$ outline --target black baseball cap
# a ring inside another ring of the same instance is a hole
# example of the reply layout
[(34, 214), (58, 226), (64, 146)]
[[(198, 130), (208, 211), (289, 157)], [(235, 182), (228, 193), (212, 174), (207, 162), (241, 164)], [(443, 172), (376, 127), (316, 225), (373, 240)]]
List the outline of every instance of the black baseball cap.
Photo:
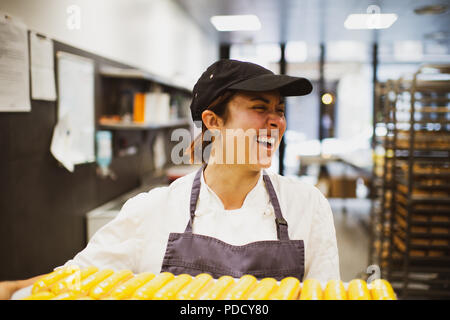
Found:
[(241, 90), (259, 92), (275, 90), (279, 90), (281, 96), (300, 96), (309, 94), (312, 90), (312, 84), (308, 79), (300, 77), (296, 77), (285, 75), (276, 75), (271, 71), (259, 65), (253, 63), (229, 59), (221, 59), (209, 66), (196, 83), (193, 89), (193, 98), (190, 107), (193, 121), (201, 121), (201, 114), (213, 101), (227, 90)]

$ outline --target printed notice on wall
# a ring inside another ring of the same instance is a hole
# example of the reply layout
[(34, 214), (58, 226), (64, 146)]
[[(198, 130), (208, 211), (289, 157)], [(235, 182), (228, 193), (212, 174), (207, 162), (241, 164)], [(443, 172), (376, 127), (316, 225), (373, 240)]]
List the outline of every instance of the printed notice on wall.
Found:
[(0, 13), (0, 111), (5, 112), (22, 112), (31, 110), (29, 88), (29, 71), (27, 27), (19, 20), (2, 13)]
[(52, 101), (56, 100), (55, 80), (54, 73), (53, 44), (52, 40), (30, 31), (30, 51), (31, 73), (31, 99)]
[(57, 52), (57, 64), (58, 76), (57, 74), (59, 100), (58, 101), (58, 122), (55, 127), (50, 150), (57, 160), (67, 168), (70, 172), (74, 172), (74, 165), (95, 161), (95, 137), (94, 108), (94, 62), (90, 59), (75, 55), (63, 52)]

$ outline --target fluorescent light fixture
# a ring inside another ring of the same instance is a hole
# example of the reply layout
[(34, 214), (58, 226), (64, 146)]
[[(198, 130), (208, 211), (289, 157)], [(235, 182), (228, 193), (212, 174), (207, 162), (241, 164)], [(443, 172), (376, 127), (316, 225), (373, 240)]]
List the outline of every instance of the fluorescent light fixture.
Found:
[(279, 45), (277, 44), (272, 44), (268, 43), (266, 44), (260, 44), (256, 45), (256, 50), (258, 58), (269, 63), (277, 63), (280, 61), (281, 57), (281, 50)]
[(289, 41), (286, 46), (286, 60), (289, 62), (304, 62), (307, 60), (308, 52), (308, 47), (306, 43), (307, 42), (299, 41)]
[(344, 23), (345, 28), (350, 29), (384, 29), (388, 28), (396, 21), (398, 16), (395, 14), (380, 14), (374, 13), (376, 14), (350, 14), (347, 18)]
[(327, 58), (330, 61), (354, 61), (363, 62), (367, 61), (368, 57), (368, 48), (366, 43), (356, 41), (342, 40), (337, 41), (331, 41), (328, 43)]
[(254, 15), (227, 15), (225, 16), (214, 16), (210, 18), (211, 22), (218, 31), (255, 31), (261, 29), (261, 25), (260, 21), (258, 17)]
[(410, 40), (408, 41), (398, 41), (394, 43), (394, 56), (395, 60), (400, 61), (419, 61), (423, 60), (423, 47), (421, 41), (416, 41)]

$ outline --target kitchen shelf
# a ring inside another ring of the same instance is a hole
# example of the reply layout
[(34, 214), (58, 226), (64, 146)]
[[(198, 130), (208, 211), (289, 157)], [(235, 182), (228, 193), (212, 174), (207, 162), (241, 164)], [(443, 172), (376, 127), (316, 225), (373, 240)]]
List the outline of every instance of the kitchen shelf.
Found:
[(154, 82), (166, 86), (186, 92), (191, 94), (192, 90), (186, 86), (181, 84), (176, 83), (164, 77), (153, 74), (149, 72), (138, 69), (134, 69), (130, 68), (128, 69), (124, 68), (120, 68), (108, 66), (101, 66), (99, 72), (101, 76), (109, 78), (128, 79), (145, 80)]
[(169, 128), (184, 126), (190, 125), (190, 121), (186, 119), (180, 119), (178, 120), (173, 120), (167, 123), (161, 124), (155, 124), (147, 123), (149, 124), (131, 123), (99, 123), (99, 128), (106, 130), (151, 130)]

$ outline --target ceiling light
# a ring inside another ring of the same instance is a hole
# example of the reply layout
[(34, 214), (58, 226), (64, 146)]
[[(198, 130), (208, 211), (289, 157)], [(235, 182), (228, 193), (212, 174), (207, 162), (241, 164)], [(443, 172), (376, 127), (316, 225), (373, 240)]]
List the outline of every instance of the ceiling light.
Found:
[(286, 46), (285, 52), (286, 56), (286, 61), (291, 62), (304, 62), (307, 60), (308, 52), (308, 47), (306, 42), (302, 41), (289, 41)]
[(333, 97), (330, 93), (326, 93), (322, 95), (321, 99), (323, 104), (328, 105), (330, 105), (333, 101)]
[(394, 58), (398, 61), (421, 61), (423, 58), (423, 46), (421, 41), (405, 40), (407, 41), (396, 41), (394, 44)]
[(367, 61), (369, 51), (366, 43), (356, 41), (342, 40), (337, 41), (329, 41), (327, 45), (327, 59), (333, 61), (357, 61), (362, 62)]
[(261, 25), (260, 21), (257, 16), (253, 15), (228, 15), (226, 16), (214, 16), (210, 18), (211, 22), (218, 31), (253, 31), (261, 29)]
[(428, 5), (424, 6), (414, 9), (414, 12), (419, 15), (432, 15), (441, 14), (447, 11), (448, 7), (447, 5)]
[(390, 14), (350, 14), (347, 18), (344, 23), (345, 28), (350, 29), (384, 29), (388, 28), (396, 21), (398, 16), (395, 14), (388, 13)]

